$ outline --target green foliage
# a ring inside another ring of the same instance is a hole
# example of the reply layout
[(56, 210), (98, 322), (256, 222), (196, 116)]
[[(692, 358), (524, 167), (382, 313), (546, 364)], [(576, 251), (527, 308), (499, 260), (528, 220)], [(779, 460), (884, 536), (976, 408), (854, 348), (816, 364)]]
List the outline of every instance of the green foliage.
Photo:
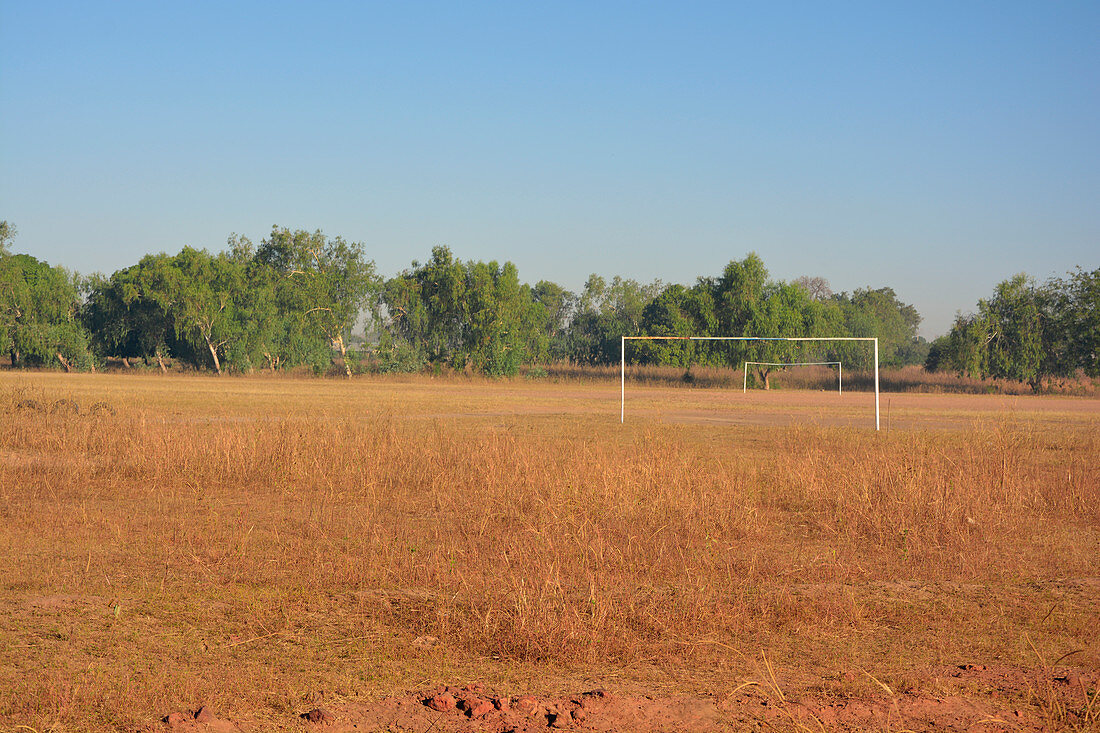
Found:
[(1100, 270), (1089, 272), (1079, 269), (1064, 279), (1053, 279), (1041, 287), (1023, 273), (997, 285), (991, 298), (979, 300), (977, 314), (958, 316), (950, 333), (932, 343), (925, 365), (931, 370), (951, 370), (968, 376), (1001, 378), (1027, 382), (1036, 390), (1040, 389), (1043, 379), (1049, 377), (1070, 377), (1079, 371), (1090, 376), (1098, 376), (1098, 351), (1100, 347)]
[(3, 219), (0, 223), (0, 256), (5, 255), (10, 253), (10, 244), (15, 238), (17, 234), (17, 229), (14, 225)]
[[(846, 335), (879, 338), (879, 360), (883, 366), (897, 367), (924, 361), (920, 358), (922, 351), (917, 334), (917, 329), (922, 319), (914, 307), (900, 302), (892, 288), (884, 287), (877, 289), (857, 289), (850, 295), (843, 293), (833, 296), (831, 301), (838, 305), (843, 321), (842, 329)], [(856, 368), (869, 368), (870, 361), (865, 349), (837, 347), (837, 357)]]
[(1053, 281), (1049, 287), (1048, 301), (1051, 312), (1051, 328), (1059, 337), (1048, 339), (1058, 343), (1049, 349), (1060, 356), (1059, 372), (1066, 373), (1078, 368), (1090, 377), (1100, 377), (1100, 268), (1090, 272), (1079, 268), (1066, 279)]
[[(624, 336), (878, 337), (880, 364), (894, 367), (923, 361), (929, 369), (948, 369), (972, 376), (1025, 380), (1037, 389), (1045, 377), (1082, 373), (1100, 377), (1100, 271), (1077, 271), (1039, 287), (1023, 274), (999, 284), (991, 297), (980, 301), (977, 314), (958, 317), (950, 333), (930, 344), (915, 335), (921, 316), (887, 287), (834, 294), (824, 279), (804, 277), (790, 283), (771, 279), (761, 257), (754, 253), (728, 263), (717, 276), (700, 277), (691, 287), (591, 275), (578, 295), (548, 281), (525, 285), (513, 263), (460, 261), (445, 247), (435, 247), (426, 263), (413, 262), (410, 268), (383, 282), (360, 244), (307, 231), (275, 227), (259, 246), (233, 234), (221, 254), (185, 246), (177, 255), (152, 254), (108, 277), (96, 274), (85, 280), (29, 256), (8, 254), (15, 227), (0, 221), (0, 348), (11, 353), (14, 364), (61, 364), (69, 368), (93, 367), (96, 359), (112, 356), (162, 361), (169, 356), (199, 369), (243, 371), (307, 366), (319, 374), (331, 370), (337, 352), (346, 375), (366, 357), (381, 371), (414, 371), (445, 366), (497, 376), (514, 376), (522, 365), (564, 360), (593, 364), (617, 363)], [(629, 351), (630, 362), (740, 367), (744, 361), (843, 361), (846, 368), (869, 368), (872, 356), (865, 344), (770, 341), (702, 342), (677, 339), (636, 342)], [(352, 330), (365, 321), (370, 341), (362, 353), (349, 351)], [(753, 378), (766, 384), (771, 367), (763, 366)]]
[(104, 355), (161, 359), (170, 354), (198, 368), (213, 368), (221, 374), (224, 364), (241, 371), (252, 369), (254, 351), (250, 348), (257, 332), (258, 305), (263, 303), (263, 295), (250, 287), (245, 266), (229, 254), (212, 255), (204, 250), (186, 247), (174, 257), (163, 254), (145, 256), (137, 265), (117, 271), (109, 278), (93, 277), (83, 316), (84, 322), (94, 334), (94, 346)]
[(68, 369), (94, 367), (88, 336), (79, 319), (82, 282), (78, 276), (60, 267), (53, 267), (27, 254), (9, 254), (10, 245), (17, 233), (16, 227), (6, 221), (0, 221), (0, 350), (9, 352), (13, 367), (24, 364), (61, 365)]
[(988, 353), (989, 331), (987, 322), (976, 316), (960, 316), (956, 320), (951, 332), (936, 342), (938, 348), (929, 354), (929, 361), (925, 363), (928, 368), (941, 368), (945, 365), (963, 375), (978, 378), (988, 375)]
[[(677, 284), (669, 286), (650, 301), (642, 312), (643, 328), (647, 335), (662, 336), (688, 336), (703, 333), (694, 314), (700, 304), (694, 301), (702, 293), (697, 289), (689, 289)], [(698, 362), (697, 343), (683, 340), (639, 341), (632, 355), (635, 359), (676, 366), (688, 366)], [(709, 313), (713, 314), (713, 304), (708, 302), (706, 306)]]
[[(567, 330), (566, 351), (570, 359), (583, 363), (613, 363), (619, 360), (621, 336), (751, 336), (766, 338), (851, 336), (878, 337), (885, 362), (897, 364), (923, 361), (928, 346), (915, 335), (921, 318), (913, 307), (900, 302), (891, 288), (858, 290), (852, 294), (834, 295), (822, 278), (804, 278), (792, 283), (771, 280), (761, 258), (752, 252), (743, 259), (730, 262), (717, 277), (701, 277), (693, 286), (673, 285), (666, 287), (658, 282), (646, 286), (616, 277), (610, 285), (600, 276), (591, 275), (576, 302), (576, 309)], [(627, 353), (631, 363), (656, 363), (682, 366), (719, 364), (739, 369), (745, 360), (781, 362), (803, 360), (839, 360), (855, 368), (869, 368), (873, 357), (865, 344), (837, 343), (795, 343), (784, 341), (708, 342), (675, 339), (634, 342)], [(760, 366), (758, 377), (765, 385), (774, 367)]]
[(634, 280), (614, 277), (610, 285), (600, 276), (594, 274), (589, 277), (577, 301), (577, 309), (567, 335), (568, 351), (572, 359), (581, 363), (613, 363), (619, 361), (621, 336), (641, 335), (643, 328), (644, 312), (647, 305), (664, 290), (664, 286), (659, 280), (649, 284), (641, 284)]
[[(888, 288), (834, 295), (822, 278), (803, 278), (793, 284), (770, 280), (762, 259), (754, 253), (729, 263), (718, 277), (703, 277), (690, 287), (591, 275), (578, 295), (544, 279), (532, 287), (521, 282), (513, 263), (458, 261), (447, 247), (434, 247), (430, 258), (383, 282), (365, 257), (363, 246), (316, 232), (275, 227), (259, 246), (233, 234), (221, 254), (186, 247), (176, 255), (154, 254), (109, 276), (91, 276), (76, 332), (97, 355), (162, 361), (169, 356), (200, 369), (248, 371), (258, 367), (282, 369), (305, 365), (322, 374), (331, 368), (335, 348), (349, 377), (359, 353), (348, 355), (351, 332), (366, 315), (367, 331), (377, 336), (372, 362), (382, 371), (417, 371), (430, 364), (500, 376), (516, 375), (521, 364), (538, 364), (563, 359), (593, 364), (618, 362), (622, 336), (749, 335), (767, 337), (830, 335), (878, 335), (882, 341), (884, 364), (924, 357), (914, 331), (920, 317)], [(858, 367), (870, 359), (865, 350), (849, 345), (820, 346), (782, 342), (708, 343), (674, 340), (637, 343), (630, 355), (632, 363), (739, 366), (745, 359), (780, 361), (830, 357)], [(80, 349), (80, 340), (58, 331), (40, 331), (36, 342), (24, 332), (21, 339), (39, 352), (46, 340), (65, 344), (75, 355)], [(6, 247), (14, 228), (2, 223), (0, 245)], [(3, 343), (13, 341), (10, 323)], [(1065, 350), (1088, 348), (1066, 343)]]
[(377, 312), (377, 298), (380, 285), (373, 262), (366, 260), (362, 243), (350, 243), (340, 237), (328, 238), (321, 232), (292, 231), (286, 228), (273, 227), (269, 237), (264, 240), (254, 256), (255, 268), (272, 283), (274, 294), (273, 328), (268, 337), (267, 352), (270, 361), (274, 360), (273, 354), (286, 355), (289, 362), (307, 361), (318, 354), (318, 340), (323, 340), (340, 351), (346, 375), (351, 376), (352, 370), (346, 349), (351, 332), (364, 308), (372, 314)]
[(153, 291), (155, 296), (162, 298), (170, 313), (176, 337), (190, 346), (193, 352), (208, 351), (211, 362), (218, 373), (222, 372), (221, 361), (230, 351), (234, 351), (247, 362), (247, 352), (240, 342), (247, 336), (247, 292), (244, 286), (243, 266), (224, 254), (215, 256), (186, 246), (171, 262), (167, 278), (161, 283), (165, 290)]
[(373, 311), (377, 286), (373, 263), (365, 260), (361, 244), (350, 244), (340, 238), (330, 239), (321, 234), (276, 228), (257, 250), (248, 239), (230, 236), (227, 251), (217, 254), (186, 247), (176, 256), (162, 254), (145, 256), (137, 265), (117, 271), (110, 278), (92, 277), (83, 319), (94, 336), (94, 347), (103, 355), (162, 359), (168, 353), (195, 367), (245, 372), (260, 366), (276, 369), (305, 365), (322, 374), (332, 363), (333, 346), (339, 347), (347, 374), (352, 373), (346, 345), (352, 329), (364, 308)]
[(421, 346), (405, 341), (394, 342), (384, 336), (377, 351), (377, 370), (382, 373), (414, 373), (422, 371), (428, 365), (428, 360), (424, 351)]
[[(768, 338), (852, 336), (879, 337), (887, 358), (898, 362), (920, 351), (915, 331), (920, 319), (914, 308), (898, 301), (893, 290), (886, 288), (833, 295), (824, 279), (807, 277), (792, 283), (771, 280), (761, 258), (752, 252), (740, 261), (731, 261), (717, 278), (700, 278), (692, 288), (672, 285), (650, 300), (644, 311), (641, 331), (648, 336), (749, 336)], [(746, 361), (782, 362), (816, 360), (841, 361), (856, 368), (870, 366), (873, 356), (864, 344), (769, 341), (737, 342), (639, 341), (629, 350), (631, 362), (679, 365), (723, 365), (738, 369)], [(774, 367), (761, 365), (756, 376), (765, 386)]]
[(466, 361), (475, 369), (491, 376), (513, 376), (526, 356), (521, 319), (525, 312), (520, 301), (523, 294), (519, 285), (518, 272), (512, 263), (506, 263), (502, 268), (495, 263), (470, 262), (466, 267), (467, 284), (465, 346)]
[(117, 271), (109, 278), (96, 274), (88, 279), (88, 295), (82, 311), (82, 320), (91, 335), (93, 351), (102, 356), (111, 355), (127, 358), (141, 358), (147, 361), (154, 356), (164, 357), (168, 352), (168, 334), (171, 329), (166, 310), (150, 298), (142, 297), (142, 269), (155, 265), (155, 258), (146, 257), (137, 265)]
[(987, 325), (989, 335), (987, 347), (988, 351), (987, 371), (990, 376), (1028, 382), (1037, 384), (1042, 373), (1043, 341), (1040, 293), (1025, 275), (1019, 275), (998, 285), (992, 299), (979, 301), (979, 316)]
[[(418, 366), (420, 358), (433, 363), (446, 363), (457, 369), (471, 369), (493, 376), (513, 376), (522, 363), (547, 359), (550, 341), (560, 327), (555, 322), (569, 301), (568, 293), (549, 283), (539, 283), (538, 292), (520, 283), (517, 269), (511, 264), (457, 261), (446, 247), (435, 247), (430, 262), (417, 264), (385, 283), (382, 299), (389, 316), (380, 350), (395, 355), (416, 355), (395, 361)], [(386, 356), (382, 363), (388, 364), (391, 357)]]
[(382, 301), (388, 313), (387, 330), (393, 343), (403, 342), (421, 347), (429, 361), (447, 363), (462, 368), (464, 364), (463, 344), (466, 315), (465, 301), (466, 283), (465, 265), (455, 260), (448, 247), (433, 247), (431, 260), (423, 266), (414, 261), (411, 268), (386, 282), (383, 288)]
[(525, 321), (541, 325), (541, 333), (531, 337), (538, 340), (529, 347), (529, 352), (535, 355), (534, 361), (549, 362), (566, 359), (569, 355), (567, 341), (569, 324), (576, 301), (574, 294), (555, 283), (543, 280), (537, 283), (531, 291), (531, 308), (535, 310)]
[(4, 221), (0, 239), (5, 249), (0, 255), (0, 349), (10, 353), (13, 366), (24, 364), (47, 365), (63, 365), (66, 369), (94, 367), (88, 336), (79, 319), (81, 281), (76, 275), (60, 267), (52, 267), (27, 254), (7, 254), (7, 242), (14, 234), (14, 229)]

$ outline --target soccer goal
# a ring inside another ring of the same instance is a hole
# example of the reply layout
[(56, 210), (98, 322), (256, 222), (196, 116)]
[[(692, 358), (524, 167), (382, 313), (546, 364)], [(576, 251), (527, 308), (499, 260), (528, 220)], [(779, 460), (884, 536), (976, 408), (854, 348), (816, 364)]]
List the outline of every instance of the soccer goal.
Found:
[(785, 363), (775, 362), (768, 362), (746, 361), (744, 365), (743, 392), (747, 394), (747, 377), (750, 365), (761, 366), (776, 366), (780, 367), (799, 366), (836, 366), (838, 370), (838, 394), (842, 395), (842, 362), (838, 361), (816, 362), (789, 362)]
[(653, 340), (719, 341), (760, 341), (813, 342), (839, 341), (852, 342), (870, 342), (873, 346), (875, 413), (875, 430), (880, 430), (880, 403), (878, 341), (878, 337), (760, 337), (736, 336), (622, 336), (621, 341), (621, 423), (625, 422), (626, 341)]

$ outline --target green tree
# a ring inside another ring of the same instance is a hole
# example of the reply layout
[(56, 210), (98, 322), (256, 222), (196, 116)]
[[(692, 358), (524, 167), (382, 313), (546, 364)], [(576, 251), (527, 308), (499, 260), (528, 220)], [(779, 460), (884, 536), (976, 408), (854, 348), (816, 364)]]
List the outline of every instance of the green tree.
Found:
[[(891, 287), (856, 289), (852, 294), (842, 293), (832, 296), (832, 302), (838, 305), (843, 316), (845, 334), (857, 337), (877, 337), (879, 341), (879, 353), (880, 363), (885, 366), (899, 367), (909, 363), (920, 363), (924, 354), (917, 333), (921, 318), (915, 307), (901, 302)], [(845, 355), (844, 362), (860, 368), (870, 368), (870, 359), (865, 349), (850, 345), (846, 347), (833, 347), (837, 352)]]
[[(521, 363), (547, 359), (550, 340), (556, 327), (554, 320), (567, 305), (567, 293), (543, 282), (534, 290), (521, 282), (515, 265), (510, 263), (458, 261), (446, 247), (435, 247), (427, 264), (413, 262), (412, 267), (385, 283), (382, 299), (388, 317), (379, 347), (385, 368), (416, 368), (426, 362), (446, 363), (457, 369), (470, 368), (492, 376), (515, 375)], [(548, 303), (557, 310), (552, 316)]]
[(501, 267), (496, 262), (467, 264), (466, 309), (468, 320), (466, 325), (464, 351), (472, 367), (491, 376), (513, 376), (526, 355), (522, 320), (524, 313), (523, 292), (520, 286), (517, 268), (510, 262)]
[(240, 371), (252, 368), (247, 344), (254, 330), (248, 316), (252, 311), (253, 294), (248, 289), (243, 264), (228, 253), (215, 254), (185, 246), (177, 255), (147, 255), (135, 266), (118, 271), (109, 278), (95, 277), (84, 313), (84, 320), (93, 330), (98, 349), (127, 358), (139, 355), (146, 360), (153, 356), (164, 370), (163, 357), (169, 353), (199, 368), (210, 366), (220, 375), (227, 364)]
[[(736, 336), (776, 339), (798, 336), (843, 336), (844, 326), (838, 305), (828, 300), (815, 300), (803, 285), (770, 280), (764, 263), (756, 253), (749, 253), (743, 260), (730, 261), (718, 278), (702, 278), (690, 289), (677, 285), (671, 286), (651, 301), (645, 312), (644, 332), (648, 335), (686, 336), (691, 335)], [(696, 342), (678, 341), (638, 342), (638, 360), (687, 366), (694, 364), (720, 364), (739, 369), (744, 361), (784, 362), (817, 358), (824, 348), (814, 344), (796, 343), (779, 340)], [(770, 376), (778, 367), (762, 364), (754, 371), (766, 387), (770, 387)]]
[[(770, 282), (763, 289), (760, 302), (747, 325), (747, 333), (754, 336), (769, 338), (778, 338), (830, 336), (828, 312), (823, 305), (811, 299), (806, 290), (794, 284), (782, 282)], [(804, 343), (778, 340), (770, 341), (748, 342), (746, 346), (751, 347), (755, 353), (754, 361), (781, 363), (817, 360), (820, 346), (813, 342)], [(770, 388), (770, 374), (784, 368), (770, 364), (760, 364), (755, 369), (766, 390)]]
[[(576, 302), (576, 295), (555, 283), (543, 280), (537, 283), (531, 291), (531, 297), (534, 303), (542, 307), (542, 328), (546, 345), (540, 361), (552, 361), (568, 358), (568, 328)], [(537, 317), (537, 313), (531, 317)]]
[(276, 286), (277, 278), (272, 269), (259, 263), (255, 256), (255, 248), (249, 239), (233, 234), (227, 239), (227, 249), (224, 256), (239, 273), (240, 283), (246, 297), (236, 299), (235, 316), (241, 336), (227, 344), (226, 359), (237, 371), (252, 371), (258, 365), (265, 365), (274, 371), (289, 361), (276, 347), (287, 321), (277, 307)]
[(989, 324), (985, 319), (975, 316), (960, 316), (956, 316), (956, 321), (948, 338), (947, 351), (947, 360), (954, 370), (965, 376), (981, 378), (989, 374), (988, 365)]
[(222, 375), (222, 360), (230, 349), (247, 336), (246, 304), (248, 296), (244, 286), (245, 280), (242, 266), (226, 254), (212, 255), (204, 250), (185, 247), (170, 263), (170, 269), (162, 283), (164, 290), (159, 293), (168, 304), (176, 336), (185, 341), (196, 351), (206, 350), (209, 354), (215, 371)]
[(422, 265), (414, 260), (411, 267), (385, 283), (382, 299), (388, 316), (383, 344), (390, 349), (421, 349), (425, 361), (446, 363), (460, 369), (465, 366), (464, 331), (467, 321), (466, 295), (467, 281), (466, 265), (455, 259), (448, 247), (438, 246), (432, 249), (432, 258)]
[(645, 308), (665, 287), (659, 280), (646, 284), (616, 276), (609, 285), (600, 275), (592, 274), (578, 298), (577, 310), (569, 330), (569, 348), (570, 358), (581, 363), (615, 363), (620, 359), (621, 336), (641, 335)]
[[(678, 284), (669, 286), (649, 302), (643, 312), (642, 330), (645, 335), (658, 336), (694, 336), (710, 335), (714, 326), (713, 299), (705, 289), (698, 286), (690, 289)], [(686, 340), (655, 341), (638, 341), (635, 347), (635, 359), (641, 362), (688, 367), (707, 361), (705, 347), (700, 348), (700, 343)]]
[(12, 367), (28, 364), (59, 364), (67, 370), (94, 367), (88, 335), (79, 319), (81, 303), (79, 277), (61, 267), (52, 267), (27, 254), (9, 254), (5, 251), (0, 257), (0, 348), (10, 354)]
[(273, 226), (272, 231), (256, 251), (254, 260), (275, 274), (274, 292), (277, 308), (289, 321), (284, 321), (278, 335), (284, 347), (302, 351), (311, 333), (339, 350), (347, 377), (353, 376), (348, 354), (348, 342), (352, 330), (365, 308), (371, 315), (377, 315), (377, 298), (380, 284), (373, 261), (366, 260), (364, 246), (360, 243), (350, 243), (340, 237), (328, 238), (320, 230), (312, 233)]
[(88, 295), (82, 313), (82, 319), (92, 338), (93, 349), (102, 357), (117, 356), (129, 363), (129, 359), (141, 358), (148, 364), (151, 359), (155, 359), (162, 371), (167, 371), (164, 361), (169, 352), (168, 344), (173, 327), (169, 313), (158, 301), (146, 295), (143, 288), (149, 278), (147, 270), (167, 267), (167, 255), (151, 255), (143, 258), (138, 264), (115, 272), (108, 278), (96, 274), (89, 278)]
[(0, 223), (0, 256), (10, 253), (10, 245), (17, 235), (17, 229), (14, 225), (3, 219)]
[(1050, 311), (1057, 310), (1052, 292), (1037, 288), (1027, 275), (1020, 274), (997, 285), (992, 298), (979, 300), (977, 315), (958, 315), (949, 334), (934, 343), (925, 362), (926, 369), (949, 369), (974, 378), (990, 377), (1026, 381), (1038, 392), (1043, 377), (1066, 370), (1063, 360), (1064, 347), (1057, 345), (1060, 335), (1055, 327), (1058, 318)]
[(768, 272), (761, 258), (755, 253), (749, 253), (743, 260), (730, 262), (724, 269), (722, 275), (714, 282), (714, 295), (717, 324), (722, 335), (760, 336), (765, 334), (750, 332), (753, 323), (761, 318), (768, 282)]
[(979, 301), (979, 312), (988, 329), (988, 343), (987, 372), (989, 376), (1028, 382), (1037, 392), (1043, 372), (1043, 328), (1040, 295), (1034, 284), (1026, 275), (1021, 274), (997, 285), (992, 299)]
[[(1079, 267), (1065, 279), (1056, 279), (1049, 284), (1045, 300), (1051, 313), (1049, 318), (1050, 330), (1057, 332), (1057, 337), (1048, 339), (1044, 353), (1058, 355), (1057, 373), (1069, 375), (1078, 370), (1091, 377), (1100, 376), (1100, 268), (1089, 272)], [(1057, 341), (1057, 346), (1052, 345), (1049, 341)]]

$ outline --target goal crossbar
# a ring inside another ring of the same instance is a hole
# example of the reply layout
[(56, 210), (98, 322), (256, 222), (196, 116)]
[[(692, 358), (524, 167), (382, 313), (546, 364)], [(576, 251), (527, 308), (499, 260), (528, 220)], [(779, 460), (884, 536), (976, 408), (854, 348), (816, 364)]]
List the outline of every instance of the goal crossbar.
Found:
[(747, 393), (747, 377), (749, 365), (768, 366), (817, 366), (821, 365), (826, 366), (832, 366), (834, 365), (838, 367), (838, 394), (842, 395), (842, 362), (838, 361), (810, 362), (773, 362), (751, 361), (744, 361), (743, 393)]
[(741, 336), (621, 336), (621, 423), (625, 422), (625, 356), (626, 340), (677, 340), (700, 341), (792, 341), (796, 342), (811, 341), (860, 341), (873, 342), (875, 401), (875, 417), (876, 431), (880, 430), (880, 398), (878, 344), (879, 339), (875, 337), (763, 337)]

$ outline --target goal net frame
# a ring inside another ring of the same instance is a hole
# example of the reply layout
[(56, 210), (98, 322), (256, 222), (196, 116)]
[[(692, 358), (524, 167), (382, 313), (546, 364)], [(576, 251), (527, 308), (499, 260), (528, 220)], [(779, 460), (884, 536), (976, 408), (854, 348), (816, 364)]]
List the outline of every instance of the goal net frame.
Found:
[(792, 366), (816, 366), (820, 365), (829, 366), (838, 366), (838, 394), (842, 395), (842, 361), (813, 362), (786, 362), (788, 363), (772, 362), (744, 361), (743, 393), (747, 393), (747, 374), (749, 365), (770, 366), (779, 366), (783, 367)]
[(627, 341), (644, 340), (720, 341), (782, 341), (793, 342), (860, 341), (873, 343), (875, 411), (875, 430), (880, 431), (880, 391), (879, 378), (878, 337), (762, 337), (740, 336), (621, 336), (621, 403), (620, 422), (625, 423), (625, 380), (626, 366), (625, 353)]

